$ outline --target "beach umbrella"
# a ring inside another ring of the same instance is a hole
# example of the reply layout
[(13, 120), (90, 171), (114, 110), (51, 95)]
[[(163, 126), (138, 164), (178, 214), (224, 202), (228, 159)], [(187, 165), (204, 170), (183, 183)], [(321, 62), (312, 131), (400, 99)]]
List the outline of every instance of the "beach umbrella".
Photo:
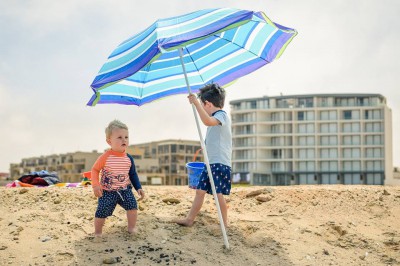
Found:
[[(288, 28), (273, 22), (262, 12), (258, 12), (229, 8), (218, 8), (197, 11), (180, 16), (158, 20), (145, 30), (129, 38), (123, 42), (112, 52), (90, 86), (94, 92), (88, 103), (91, 107), (97, 104), (116, 104), (135, 105), (139, 106), (164, 97), (177, 94), (197, 92), (201, 87), (213, 82), (225, 87), (237, 79), (248, 74), (280, 57), (286, 47), (297, 33), (294, 29)], [(196, 110), (192, 105), (205, 161), (210, 178), (212, 176)], [(217, 207), (220, 223), (224, 238), (225, 246), (229, 248), (228, 242), (215, 190), (213, 179), (209, 178)]]

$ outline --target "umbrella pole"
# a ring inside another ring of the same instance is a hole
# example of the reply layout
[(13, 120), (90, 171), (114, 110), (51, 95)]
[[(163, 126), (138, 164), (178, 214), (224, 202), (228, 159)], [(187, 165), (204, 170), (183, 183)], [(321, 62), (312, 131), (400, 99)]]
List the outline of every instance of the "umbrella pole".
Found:
[[(224, 242), (226, 249), (229, 249), (229, 244), (226, 232), (220, 207), (217, 195), (213, 178), (210, 165), (209, 162), (206, 148), (201, 131), (201, 130), (198, 117), (197, 112), (194, 105), (192, 103), (192, 108), (196, 122), (197, 127), (203, 151), (204, 160), (207, 168), (208, 176), (210, 181), (214, 199), (217, 207), (219, 220), (221, 229), (223, 236)], [(183, 60), (183, 49), (181, 48), (177, 48), (179, 49), (180, 59), (182, 66), (189, 95), (190, 93), (191, 95), (191, 90), (187, 75), (187, 74)]]

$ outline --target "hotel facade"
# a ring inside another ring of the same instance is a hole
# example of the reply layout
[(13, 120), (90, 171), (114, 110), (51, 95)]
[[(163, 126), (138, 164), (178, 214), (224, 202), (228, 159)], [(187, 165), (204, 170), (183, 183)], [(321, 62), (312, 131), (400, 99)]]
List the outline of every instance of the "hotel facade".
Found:
[(359, 184), (376, 185), (391, 184), (393, 179), (392, 132), (392, 117), (391, 110), (386, 104), (386, 98), (379, 94), (315, 94), (313, 95), (293, 95), (235, 100), (230, 102), (231, 108), (233, 143), (233, 182), (257, 185), (333, 184)]
[(200, 141), (173, 139), (168, 139), (166, 140), (135, 144), (128, 147), (134, 150), (137, 149), (143, 150), (143, 159), (155, 159), (158, 163), (159, 171), (165, 175), (162, 184), (165, 185), (187, 185), (188, 183), (186, 164), (192, 161), (203, 161), (203, 155), (201, 151), (201, 146)]

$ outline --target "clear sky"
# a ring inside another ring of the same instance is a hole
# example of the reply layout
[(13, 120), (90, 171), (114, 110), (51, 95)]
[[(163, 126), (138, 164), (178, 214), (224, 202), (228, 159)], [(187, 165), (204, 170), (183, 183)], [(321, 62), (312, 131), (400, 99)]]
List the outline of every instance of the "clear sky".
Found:
[(227, 89), (227, 101), (243, 98), (297, 94), (328, 93), (379, 93), (386, 97), (393, 114), (393, 153), (395, 166), (400, 166), (400, 48), (400, 19), (400, 0), (333, 0), (329, 1), (311, 0), (266, 0), (260, 1), (216, 0), (177, 0), (161, 1), (157, 0), (135, 1), (76, 0), (60, 1), (47, 0), (35, 1), (0, 1), (0, 172), (8, 172), (10, 163), (19, 163), (22, 158), (79, 151), (103, 151), (106, 147), (104, 129), (109, 122), (117, 117), (129, 126), (131, 144), (167, 139), (199, 139), (192, 111), (185, 95), (174, 96), (142, 106), (100, 105), (89, 107), (85, 105), (92, 94), (90, 85), (106, 58), (119, 43), (153, 23), (156, 19), (175, 16), (201, 9), (219, 7), (232, 7), (265, 12), (270, 19), (282, 25), (295, 29), (299, 32), (280, 59), (243, 78)]

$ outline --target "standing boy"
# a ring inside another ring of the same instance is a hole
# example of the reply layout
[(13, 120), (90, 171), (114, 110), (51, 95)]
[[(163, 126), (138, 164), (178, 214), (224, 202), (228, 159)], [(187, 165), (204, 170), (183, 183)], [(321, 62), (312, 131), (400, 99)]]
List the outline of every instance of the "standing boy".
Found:
[[(194, 94), (188, 95), (189, 103), (194, 104), (203, 123), (207, 128), (206, 138), (205, 142), (209, 161), (223, 220), (226, 228), (228, 226), (227, 215), (227, 206), (223, 195), (229, 195), (231, 188), (231, 165), (232, 145), (231, 122), (226, 112), (221, 109), (224, 107), (225, 95), (225, 91), (217, 84), (210, 84), (202, 88), (199, 93), (200, 103)], [(204, 201), (205, 194), (207, 193), (212, 195), (212, 191), (206, 166), (205, 166), (202, 173), (196, 190), (196, 194), (191, 208), (186, 218), (182, 220), (175, 220), (176, 223), (183, 226), (192, 226), (196, 217), (200, 210)]]
[(117, 203), (127, 211), (128, 228), (128, 232), (132, 234), (137, 232), (136, 226), (137, 216), (137, 203), (132, 191), (132, 184), (139, 195), (139, 200), (143, 199), (145, 195), (138, 178), (135, 168), (134, 162), (132, 157), (125, 152), (129, 144), (129, 136), (128, 127), (123, 123), (117, 120), (113, 120), (105, 130), (106, 136), (106, 142), (110, 145), (110, 149), (99, 157), (93, 166), (91, 175), (93, 192), (98, 199), (98, 205), (94, 220), (95, 234), (98, 237), (102, 235), (102, 229), (106, 218), (112, 215)]

